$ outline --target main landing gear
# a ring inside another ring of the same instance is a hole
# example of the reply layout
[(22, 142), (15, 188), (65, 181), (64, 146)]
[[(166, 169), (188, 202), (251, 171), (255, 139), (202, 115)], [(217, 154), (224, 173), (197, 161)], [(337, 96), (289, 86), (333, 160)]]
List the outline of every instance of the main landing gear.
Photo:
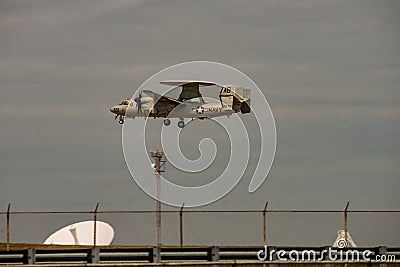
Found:
[(185, 123), (183, 119), (180, 119), (178, 123), (178, 127), (181, 128), (183, 128), (185, 125)]
[[(180, 119), (178, 123), (178, 127), (180, 128), (184, 128), (185, 124), (184, 120), (182, 119)], [(169, 126), (171, 123), (170, 119), (167, 118), (163, 120), (165, 121), (163, 122), (165, 126)]]
[[(124, 118), (121, 114), (119, 117), (119, 124), (122, 124), (120, 125), (124, 124)], [(114, 117), (116, 118), (114, 119), (117, 119), (118, 115)]]
[(169, 126), (171, 122), (170, 119), (164, 119), (164, 124), (165, 126)]

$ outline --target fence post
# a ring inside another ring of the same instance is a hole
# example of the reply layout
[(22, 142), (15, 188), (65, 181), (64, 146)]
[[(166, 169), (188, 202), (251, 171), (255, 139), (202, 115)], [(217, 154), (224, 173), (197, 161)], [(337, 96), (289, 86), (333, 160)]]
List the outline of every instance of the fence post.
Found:
[[(378, 250), (379, 255), (385, 255), (387, 254), (387, 250), (386, 246), (380, 246), (378, 249)], [(387, 264), (385, 263), (381, 263), (380, 265), (379, 263), (379, 267), (387, 267)]]
[[(323, 260), (326, 261), (330, 261), (331, 259), (329, 257), (329, 253), (328, 253), (331, 249), (331, 247), (329, 246), (325, 246), (321, 252), (325, 250), (326, 252), (324, 255), (324, 256)], [(325, 267), (332, 267), (332, 264), (331, 263), (327, 263), (326, 262)]]
[[(207, 254), (208, 258), (208, 261), (216, 262), (219, 261), (220, 257), (219, 251), (219, 247), (217, 246), (211, 246), (213, 247), (209, 247), (208, 256)], [(218, 267), (220, 265), (211, 265), (214, 267)]]
[(267, 245), (267, 224), (266, 217), (268, 202), (266, 202), (263, 212), (263, 240), (264, 246)]
[(184, 203), (183, 203), (181, 208), (180, 211), (180, 246), (183, 246), (183, 215)]
[(347, 202), (347, 204), (344, 211), (344, 226), (345, 238), (345, 242), (347, 248), (348, 232), (348, 217), (347, 213), (350, 202)]
[(6, 245), (7, 243), (6, 248), (8, 252), (10, 245), (10, 210), (11, 204), (9, 203), (8, 205), (6, 217), (6, 224), (7, 230), (6, 243)]
[(94, 211), (94, 223), (93, 238), (93, 246), (94, 248), (96, 247), (96, 243), (97, 227), (97, 213), (99, 205), (99, 203), (97, 203), (97, 204)]
[(161, 248), (158, 246), (154, 247), (153, 247), (151, 251), (150, 261), (153, 263), (160, 263), (161, 261)]
[(27, 248), (23, 253), (23, 263), (26, 264), (36, 264), (36, 250), (33, 248)]
[[(269, 266), (272, 267), (276, 267), (279, 265), (275, 262), (279, 259), (277, 259), (277, 255), (276, 250), (278, 249), (274, 246), (270, 246), (272, 247), (267, 247), (267, 253), (272, 254), (272, 258), (269, 258), (270, 255), (267, 255), (267, 259), (270, 261), (272, 261), (275, 263), (270, 263)], [(272, 253), (270, 252), (275, 251), (275, 253)]]
[(100, 249), (97, 247), (93, 248), (92, 248), (88, 250), (87, 262), (90, 263), (99, 263), (100, 261)]

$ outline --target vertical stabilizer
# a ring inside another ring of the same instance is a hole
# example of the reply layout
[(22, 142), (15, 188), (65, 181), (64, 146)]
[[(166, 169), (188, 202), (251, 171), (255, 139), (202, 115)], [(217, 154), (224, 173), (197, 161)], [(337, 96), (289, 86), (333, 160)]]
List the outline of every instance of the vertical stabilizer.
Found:
[(225, 85), (221, 87), (220, 96), (220, 100), (223, 105), (232, 109), (236, 112), (246, 113), (250, 113), (250, 89), (248, 89), (243, 87), (232, 85)]

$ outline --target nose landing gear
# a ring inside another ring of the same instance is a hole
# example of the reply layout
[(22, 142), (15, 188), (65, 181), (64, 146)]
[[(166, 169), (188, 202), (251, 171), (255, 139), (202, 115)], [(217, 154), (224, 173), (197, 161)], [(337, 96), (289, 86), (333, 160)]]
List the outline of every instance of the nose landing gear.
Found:
[[(119, 118), (119, 124), (122, 124), (120, 125), (124, 124), (124, 118), (125, 117), (121, 116)], [(117, 119), (117, 116), (116, 117)]]

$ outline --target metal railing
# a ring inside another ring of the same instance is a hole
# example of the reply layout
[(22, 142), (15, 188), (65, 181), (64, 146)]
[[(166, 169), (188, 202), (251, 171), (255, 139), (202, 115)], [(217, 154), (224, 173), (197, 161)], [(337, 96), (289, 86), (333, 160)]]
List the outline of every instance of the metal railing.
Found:
[(129, 263), (131, 267), (137, 265), (144, 266), (177, 265), (181, 266), (200, 265), (229, 265), (233, 266), (240, 265), (263, 265), (276, 266), (282, 264), (294, 264), (292, 263), (311, 265), (321, 263), (327, 266), (332, 266), (336, 264), (359, 264), (364, 263), (364, 266), (372, 266), (372, 263), (382, 266), (387, 266), (395, 263), (399, 264), (400, 258), (400, 248), (375, 247), (369, 248), (353, 248), (342, 251), (351, 250), (353, 254), (356, 251), (362, 252), (368, 249), (371, 253), (371, 257), (378, 255), (393, 255), (390, 261), (385, 262), (373, 260), (354, 260), (330, 259), (323, 253), (330, 247), (268, 247), (265, 251), (288, 251), (299, 254), (311, 251), (315, 251), (317, 260), (310, 258), (293, 261), (288, 260), (284, 261), (278, 259), (274, 257), (265, 261), (258, 259), (258, 255), (261, 248), (252, 246), (246, 247), (200, 247), (134, 247), (124, 248), (102, 247), (70, 249), (39, 249), (31, 248), (23, 250), (7, 251), (0, 251), (0, 264), (69, 264), (67, 265), (75, 264), (78, 266), (84, 264), (116, 264), (121, 265)]

